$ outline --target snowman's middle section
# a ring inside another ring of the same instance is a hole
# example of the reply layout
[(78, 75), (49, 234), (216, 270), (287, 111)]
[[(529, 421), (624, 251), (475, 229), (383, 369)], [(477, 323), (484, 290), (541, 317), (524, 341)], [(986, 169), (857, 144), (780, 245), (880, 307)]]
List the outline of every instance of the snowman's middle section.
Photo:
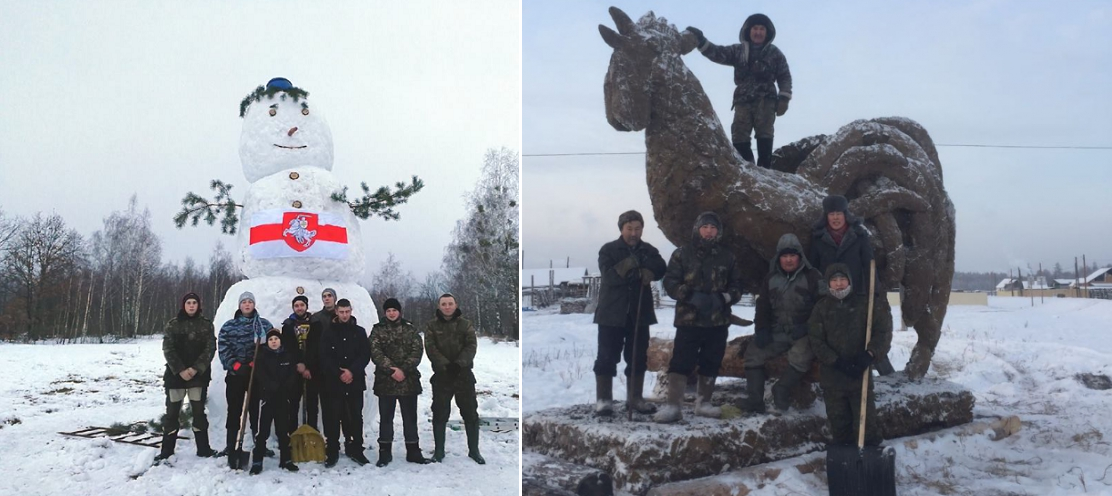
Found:
[(284, 170), (259, 179), (249, 187), (244, 203), (239, 232), (240, 249), (238, 262), (243, 274), (249, 278), (272, 276), (300, 277), (314, 279), (353, 282), (363, 273), (365, 262), (360, 227), (348, 204), (332, 200), (331, 195), (342, 190), (342, 186), (331, 172), (317, 167), (306, 166)]

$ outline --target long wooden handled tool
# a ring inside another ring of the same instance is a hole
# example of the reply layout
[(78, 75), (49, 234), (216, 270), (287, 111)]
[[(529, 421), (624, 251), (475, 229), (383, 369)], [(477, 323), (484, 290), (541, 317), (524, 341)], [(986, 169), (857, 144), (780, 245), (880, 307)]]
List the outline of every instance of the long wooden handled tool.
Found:
[[(229, 461), (229, 467), (233, 469), (241, 469), (248, 464), (250, 458), (250, 454), (241, 450), (248, 413), (251, 406), (250, 402), (253, 385), (253, 378), (256, 367), (252, 366), (251, 372), (249, 375), (249, 384), (244, 398), (239, 430), (234, 451), (228, 451)], [(256, 342), (253, 357), (253, 359), (257, 358), (260, 343)]]
[[(872, 367), (867, 367), (863, 373), (860, 406), (858, 444), (858, 448), (864, 448), (866, 418), (866, 408), (869, 379)], [(870, 260), (868, 303), (865, 348), (868, 349), (871, 338), (873, 320), (875, 293), (875, 260)]]

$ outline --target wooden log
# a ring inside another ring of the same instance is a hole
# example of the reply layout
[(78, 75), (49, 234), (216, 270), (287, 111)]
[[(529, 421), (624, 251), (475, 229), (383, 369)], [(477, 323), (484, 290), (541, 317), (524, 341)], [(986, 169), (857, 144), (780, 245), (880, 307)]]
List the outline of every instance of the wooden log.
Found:
[[(526, 452), (522, 456), (523, 489), (525, 477), (529, 478), (544, 486), (580, 496), (610, 496), (614, 495), (612, 479), (608, 473), (599, 469), (577, 464), (536, 453)], [(539, 487), (533, 489), (540, 491)]]
[[(736, 337), (728, 342), (721, 367), (719, 373), (719, 377), (745, 377), (744, 354), (752, 339), (751, 335)], [(647, 365), (649, 370), (656, 371), (666, 371), (672, 355), (673, 341), (654, 337), (650, 339), (647, 355)], [(787, 353), (766, 362), (765, 367), (769, 378), (777, 378), (788, 368)], [(819, 366), (817, 359), (813, 364), (811, 370), (804, 378), (804, 382), (817, 382), (819, 375)]]

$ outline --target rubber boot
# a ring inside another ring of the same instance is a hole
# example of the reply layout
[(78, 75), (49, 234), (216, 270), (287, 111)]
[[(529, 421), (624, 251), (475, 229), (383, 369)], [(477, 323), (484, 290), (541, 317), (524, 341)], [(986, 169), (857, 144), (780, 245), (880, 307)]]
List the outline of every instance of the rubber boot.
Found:
[(747, 398), (741, 402), (742, 409), (751, 413), (765, 413), (766, 409), (764, 401), (764, 395), (765, 381), (767, 376), (764, 367), (745, 368), (747, 392)]
[(658, 423), (672, 423), (682, 419), (682, 415), (681, 404), (686, 386), (687, 377), (683, 374), (675, 373), (669, 373), (667, 377), (668, 378), (667, 401), (666, 405), (660, 408), (654, 416), (654, 421)]
[(742, 158), (751, 163), (755, 162), (753, 153), (751, 147), (751, 142), (747, 141), (746, 142), (734, 143), (735, 148), (741, 156)]
[(384, 467), (388, 465), (392, 460), (392, 443), (385, 443), (379, 442), (379, 457), (376, 463), (376, 467)]
[(371, 462), (365, 457), (363, 446), (359, 443), (353, 443), (346, 444), (345, 451), (346, 456), (354, 461), (361, 466), (369, 464)]
[(167, 459), (174, 454), (176, 445), (177, 438), (176, 434), (164, 434), (162, 440), (161, 451), (159, 455), (155, 457), (154, 461), (156, 465)]
[(332, 444), (326, 446), (326, 458), (324, 464), (326, 468), (331, 468), (335, 466), (338, 462), (339, 454), (339, 449), (338, 445)]
[(634, 374), (629, 378), (628, 389), (629, 387), (630, 404), (627, 408), (632, 408), (635, 412), (643, 414), (651, 414), (656, 412), (658, 408), (643, 399), (644, 374)]
[(198, 457), (206, 458), (214, 456), (216, 453), (211, 447), (207, 430), (200, 431), (194, 431), (196, 447), (196, 453)]
[(720, 418), (722, 414), (721, 408), (713, 406), (711, 401), (713, 392), (715, 387), (716, 377), (710, 377), (699, 375), (698, 380), (695, 414), (699, 416), (714, 418)]
[(758, 154), (757, 165), (770, 170), (772, 166), (773, 138), (757, 138), (757, 150)]
[(477, 419), (472, 421), (465, 421), (465, 430), (467, 438), (468, 448), (468, 457), (474, 460), (477, 464), (484, 465), (486, 462), (480, 453), (479, 448), (479, 429), (480, 427)]
[(605, 375), (596, 375), (596, 397), (595, 414), (601, 416), (613, 416), (613, 401), (612, 388), (613, 378)]
[(891, 364), (890, 360), (886, 354), (876, 358), (873, 367), (881, 376), (889, 375), (895, 372), (894, 366)]
[(785, 412), (789, 410), (791, 405), (792, 395), (805, 373), (797, 371), (795, 368), (789, 366), (782, 376), (772, 388), (775, 409), (781, 412)]
[(411, 463), (426, 464), (430, 462), (430, 460), (424, 458), (418, 443), (414, 442), (415, 443), (406, 443), (406, 461)]
[(445, 437), (446, 423), (434, 423), (433, 427), (434, 445), (434, 453), (431, 461), (437, 463), (442, 462), (445, 456)]

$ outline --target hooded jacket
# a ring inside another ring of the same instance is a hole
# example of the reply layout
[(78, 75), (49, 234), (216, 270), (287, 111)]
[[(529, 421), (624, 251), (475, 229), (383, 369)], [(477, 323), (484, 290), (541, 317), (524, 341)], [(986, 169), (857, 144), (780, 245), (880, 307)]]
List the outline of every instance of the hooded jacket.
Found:
[[(805, 326), (818, 299), (826, 294), (826, 285), (820, 272), (812, 267), (804, 252), (802, 245), (795, 234), (789, 233), (782, 236), (778, 242), (776, 255), (770, 261), (769, 272), (759, 287), (754, 322), (756, 331), (770, 330), (773, 336), (782, 335), (790, 335), (796, 327)], [(781, 266), (779, 259), (784, 253), (793, 250), (800, 255), (800, 266), (792, 273), (785, 272)]]
[[(862, 381), (860, 376), (848, 377), (833, 366), (838, 358), (850, 358), (867, 349), (877, 357), (885, 356), (891, 346), (892, 320), (874, 305), (871, 338), (866, 344), (869, 297), (854, 291), (842, 300), (828, 294), (817, 303), (808, 322), (808, 328), (811, 349), (821, 364), (820, 382), (823, 388), (835, 388), (845, 390), (860, 388)], [(836, 263), (827, 268), (823, 276), (827, 285), (833, 273), (842, 272), (848, 275), (852, 286), (856, 281), (845, 264)]]
[[(704, 212), (697, 219), (693, 227), (692, 242), (677, 249), (671, 255), (663, 281), (664, 289), (676, 302), (674, 325), (678, 327), (720, 327), (729, 325), (730, 306), (741, 299), (741, 274), (733, 254), (725, 247), (721, 245), (722, 225), (717, 215), (712, 212)], [(729, 299), (722, 302), (721, 310), (711, 315), (700, 315), (691, 297), (697, 292), (708, 293), (718, 299), (722, 293), (729, 293)], [(699, 234), (699, 227), (709, 223), (716, 225), (719, 229), (718, 236), (711, 240), (704, 240)]]
[[(746, 19), (739, 34), (739, 44), (724, 46), (716, 45), (708, 41), (699, 48), (700, 52), (713, 62), (734, 67), (734, 80), (736, 87), (733, 98), (733, 106), (748, 104), (760, 99), (790, 99), (792, 95), (792, 79), (786, 58), (779, 48), (772, 44), (776, 34), (775, 28), (770, 19), (762, 14), (753, 14)], [(763, 45), (758, 46), (753, 44), (749, 37), (750, 28), (756, 24), (765, 25), (767, 32), (766, 40)]]

